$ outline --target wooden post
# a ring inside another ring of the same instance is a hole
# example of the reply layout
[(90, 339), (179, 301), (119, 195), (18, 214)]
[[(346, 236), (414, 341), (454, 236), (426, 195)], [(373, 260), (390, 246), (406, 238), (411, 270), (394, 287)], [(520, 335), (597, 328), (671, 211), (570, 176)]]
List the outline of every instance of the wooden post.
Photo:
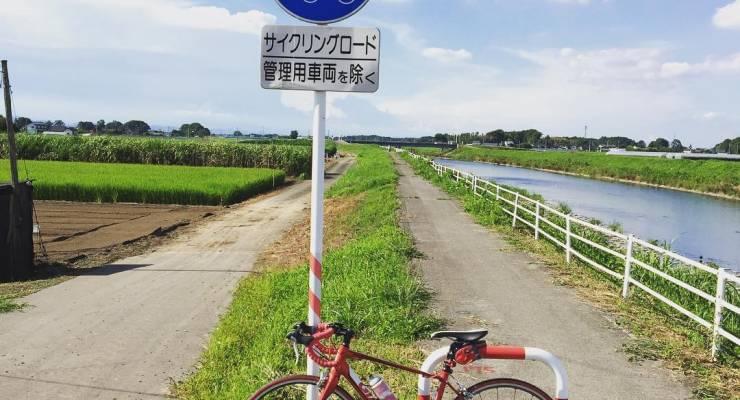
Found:
[(4, 94), (7, 128), (8, 141), (9, 145), (9, 153), (11, 176), (11, 182), (14, 192), (18, 184), (17, 153), (13, 120), (9, 76), (7, 62), (7, 60), (1, 60), (2, 72), (2, 81)]
[(627, 299), (629, 292), (630, 283), (631, 275), (631, 268), (633, 253), (633, 249), (634, 237), (631, 233), (628, 237), (625, 262), (625, 267), (623, 280), (622, 297)]
[(711, 356), (712, 354), (712, 359), (716, 361), (719, 348), (719, 341), (721, 337), (719, 331), (721, 326), (723, 305), (726, 279), (726, 276), (729, 272), (729, 270), (723, 268), (719, 268), (717, 274), (717, 283), (715, 299), (715, 308), (713, 324), (712, 347)]

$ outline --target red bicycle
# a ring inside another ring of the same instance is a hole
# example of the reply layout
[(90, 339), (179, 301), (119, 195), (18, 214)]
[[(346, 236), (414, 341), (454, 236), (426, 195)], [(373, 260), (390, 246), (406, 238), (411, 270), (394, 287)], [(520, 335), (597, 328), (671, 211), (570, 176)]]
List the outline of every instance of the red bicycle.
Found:
[[(437, 383), (434, 400), (442, 400), (446, 392), (452, 392), (456, 400), (496, 398), (501, 400), (512, 399), (566, 400), (568, 396), (567, 375), (559, 359), (550, 353), (537, 348), (488, 345), (483, 339), (487, 334), (487, 330), (459, 331), (446, 331), (434, 333), (431, 338), (446, 338), (452, 340), (451, 345), (432, 352), (419, 370), (350, 350), (350, 344), (356, 333), (338, 323), (322, 324), (315, 328), (300, 322), (287, 337), (296, 344), (305, 346), (306, 353), (313, 361), (325, 369), (321, 377), (305, 375), (291, 375), (274, 381), (261, 388), (252, 396), (250, 400), (285, 399), (305, 399), (308, 392), (318, 392), (318, 400), (340, 399), (345, 400), (356, 399), (338, 384), (343, 377), (356, 393), (358, 399), (366, 400), (389, 399), (396, 398), (391, 394), (376, 394), (378, 389), (370, 383), (366, 383), (349, 367), (348, 360), (362, 360), (419, 375), (418, 390), (418, 400), (432, 400), (432, 381)], [(472, 363), (481, 359), (520, 360), (540, 361), (548, 365), (556, 377), (556, 393), (554, 398), (535, 386), (521, 380), (500, 378), (483, 380), (467, 388), (454, 379), (453, 372), (455, 367)], [(334, 337), (341, 338), (341, 345), (336, 347), (322, 343)]]

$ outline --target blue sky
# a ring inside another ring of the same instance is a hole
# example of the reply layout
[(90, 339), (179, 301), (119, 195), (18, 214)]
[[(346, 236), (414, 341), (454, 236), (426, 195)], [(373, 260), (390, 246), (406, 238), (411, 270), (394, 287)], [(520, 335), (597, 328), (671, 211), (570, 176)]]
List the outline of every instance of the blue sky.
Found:
[[(383, 38), (381, 54), (381, 88), (377, 94), (329, 94), (329, 128), (333, 134), (380, 134), (394, 136), (419, 136), (433, 133), (537, 128), (550, 135), (581, 135), (586, 123), (592, 136), (621, 135), (647, 140), (661, 136), (697, 146), (710, 146), (727, 137), (740, 136), (740, 0), (370, 0), (367, 6), (342, 26), (379, 26)], [(177, 126), (184, 122), (198, 121), (214, 128), (285, 133), (294, 128), (305, 134), (310, 126), (311, 93), (267, 91), (259, 86), (259, 31), (264, 24), (302, 24), (285, 14), (273, 0), (4, 0), (0, 12), (0, 57), (9, 59), (17, 114), (37, 119), (90, 120), (141, 119), (159, 126)]]

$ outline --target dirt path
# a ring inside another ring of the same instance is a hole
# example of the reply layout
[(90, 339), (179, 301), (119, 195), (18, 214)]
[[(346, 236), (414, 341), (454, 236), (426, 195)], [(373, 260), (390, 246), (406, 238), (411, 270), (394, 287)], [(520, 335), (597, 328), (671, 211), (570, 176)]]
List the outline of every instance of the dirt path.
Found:
[[(400, 189), (404, 210), (404, 221), (415, 238), (416, 246), (426, 257), (418, 263), (427, 284), (436, 292), (436, 307), (454, 328), (489, 328), (489, 341), (543, 348), (556, 354), (563, 359), (571, 379), (571, 400), (612, 399), (670, 400), (690, 398), (690, 391), (656, 362), (632, 363), (621, 350), (628, 338), (604, 315), (580, 300), (569, 289), (556, 286), (541, 264), (524, 253), (511, 251), (501, 236), (478, 225), (446, 193), (415, 175), (408, 165), (396, 158), (397, 167), (401, 174)], [(553, 380), (549, 371), (537, 365), (518, 362), (490, 363), (499, 376), (511, 376), (531, 381), (553, 394)]]
[[(258, 201), (245, 204), (213, 217), (196, 231), (182, 236), (151, 253), (126, 259), (24, 298), (31, 306), (24, 311), (0, 315), (0, 398), (20, 400), (33, 399), (145, 399), (166, 397), (171, 379), (178, 380), (185, 376), (195, 364), (219, 316), (228, 305), (236, 282), (252, 269), (254, 261), (264, 247), (276, 239), (298, 219), (309, 205), (310, 181), (294, 185)], [(327, 179), (329, 184), (350, 165), (350, 160), (344, 159), (333, 166)]]

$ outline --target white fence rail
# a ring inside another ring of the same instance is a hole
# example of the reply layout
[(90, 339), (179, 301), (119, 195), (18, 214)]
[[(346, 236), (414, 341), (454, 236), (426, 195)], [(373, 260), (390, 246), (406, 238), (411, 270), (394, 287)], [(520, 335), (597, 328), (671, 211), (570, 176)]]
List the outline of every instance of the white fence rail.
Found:
[[(437, 163), (429, 158), (396, 148), (396, 152), (405, 152), (414, 158), (421, 159), (429, 163), (439, 175), (449, 174), (453, 179), (469, 184), (474, 194), (507, 204), (512, 210), (502, 207), (503, 211), (511, 217), (513, 228), (521, 223), (533, 230), (536, 239), (543, 237), (564, 250), (566, 259), (569, 264), (574, 256), (594, 268), (622, 282), (622, 297), (629, 297), (630, 285), (635, 286), (711, 331), (712, 339), (712, 357), (716, 359), (719, 348), (719, 340), (722, 336), (740, 347), (740, 339), (722, 328), (723, 313), (728, 311), (740, 315), (740, 307), (725, 300), (727, 283), (740, 287), (740, 278), (727, 268), (716, 269), (667, 250), (631, 235), (627, 235), (587, 222), (555, 209), (543, 203), (469, 173)], [(649, 272), (714, 305), (713, 319), (709, 321), (683, 307), (644, 283), (637, 280), (633, 274), (635, 266)], [(676, 262), (691, 268), (716, 276), (717, 282), (715, 293), (708, 293), (685, 282), (635, 257), (638, 251), (657, 253), (664, 264)], [(623, 261), (623, 273), (616, 272), (574, 249), (573, 239)], [(574, 226), (578, 226), (601, 233), (618, 245), (609, 247), (595, 242), (574, 232)], [(564, 235), (564, 241), (559, 240), (545, 230), (543, 223)], [(526, 214), (534, 217), (534, 223), (522, 217)], [(563, 220), (565, 227), (547, 217)]]

